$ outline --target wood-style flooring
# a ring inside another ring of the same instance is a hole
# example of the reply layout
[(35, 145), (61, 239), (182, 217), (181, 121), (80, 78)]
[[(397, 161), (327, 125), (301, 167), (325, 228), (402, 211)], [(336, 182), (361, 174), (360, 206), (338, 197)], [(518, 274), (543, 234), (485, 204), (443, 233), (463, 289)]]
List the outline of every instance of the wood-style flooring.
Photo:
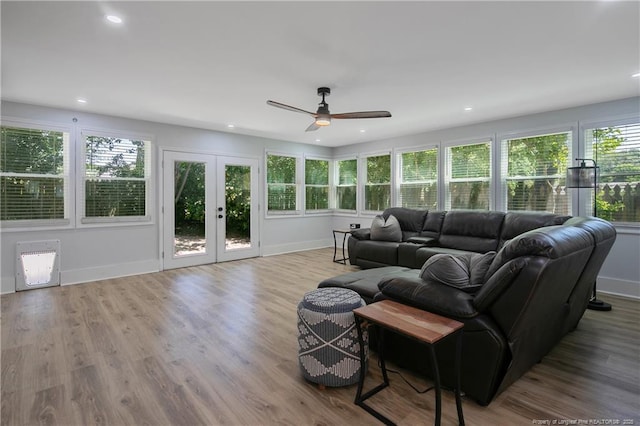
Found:
[[(322, 279), (357, 269), (331, 262), (332, 248), (202, 266), (69, 286), (35, 290), (1, 296), (1, 425), (13, 425), (375, 425), (380, 423), (353, 402), (356, 386), (321, 390), (301, 377), (297, 357), (296, 303)], [(587, 311), (576, 331), (572, 332), (539, 364), (485, 408), (470, 400), (464, 400), (464, 414), (468, 425), (502, 425), (565, 424), (640, 424), (640, 326), (638, 301), (603, 295), (614, 307), (612, 312)], [(417, 394), (396, 374), (390, 374), (391, 386), (372, 398), (369, 403), (401, 425), (433, 424), (434, 393)], [(455, 401), (451, 392), (443, 392), (443, 424), (456, 425)], [(404, 376), (421, 388), (430, 384), (425, 379), (404, 371)], [(366, 383), (373, 386), (381, 377), (373, 362)]]

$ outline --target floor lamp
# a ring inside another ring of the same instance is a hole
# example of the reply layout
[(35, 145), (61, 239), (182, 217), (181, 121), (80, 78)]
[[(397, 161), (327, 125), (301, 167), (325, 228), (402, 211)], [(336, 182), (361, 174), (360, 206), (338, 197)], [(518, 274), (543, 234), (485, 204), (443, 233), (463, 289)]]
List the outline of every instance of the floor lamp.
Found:
[[(593, 216), (597, 217), (597, 181), (598, 167), (596, 161), (592, 159), (576, 158), (575, 160), (580, 162), (580, 166), (576, 167), (569, 167), (567, 170), (567, 188), (592, 188), (594, 196), (593, 203)], [(588, 308), (593, 310), (608, 311), (612, 309), (612, 306), (608, 303), (601, 301), (596, 298), (596, 284), (594, 281), (592, 296), (588, 304)], [(586, 166), (586, 161), (592, 162), (594, 166)]]

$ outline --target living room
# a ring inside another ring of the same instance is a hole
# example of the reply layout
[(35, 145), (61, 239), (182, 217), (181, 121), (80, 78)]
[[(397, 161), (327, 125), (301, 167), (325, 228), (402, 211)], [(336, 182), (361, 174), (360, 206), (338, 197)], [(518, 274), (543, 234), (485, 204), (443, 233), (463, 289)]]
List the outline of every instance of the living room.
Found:
[[(613, 127), (623, 132), (639, 124), (638, 4), (634, 2), (581, 3), (559, 5), (553, 25), (540, 32), (532, 23), (519, 41), (538, 40), (537, 49), (517, 58), (515, 40), (498, 44), (493, 62), (503, 68), (510, 63), (552, 61), (564, 50), (573, 70), (592, 67), (589, 78), (564, 88), (567, 63), (545, 70), (545, 79), (513, 77), (516, 67), (480, 89), (487, 72), (479, 65), (468, 71), (463, 67), (481, 59), (467, 50), (453, 63), (454, 54), (441, 51), (433, 33), (419, 33), (417, 23), (427, 18), (429, 24), (462, 12), (492, 20), (479, 25), (492, 27), (482, 39), (487, 43), (505, 39), (522, 25), (507, 20), (530, 12), (551, 19), (549, 10), (536, 11), (536, 5), (491, 4), (487, 10), (463, 2), (452, 6), (424, 3), (398, 5), (361, 3), (321, 5), (309, 1), (290, 4), (205, 2), (187, 7), (168, 3), (38, 3), (2, 2), (2, 126), (58, 132), (64, 140), (64, 198), (61, 216), (38, 222), (2, 220), (2, 294), (15, 293), (19, 274), (15, 258), (18, 242), (59, 241), (59, 283), (63, 286), (159, 272), (187, 266), (207, 265), (233, 259), (237, 251), (225, 249), (225, 238), (216, 238), (216, 215), (208, 215), (207, 257), (175, 256), (174, 217), (169, 214), (174, 194), (173, 168), (167, 162), (201, 162), (225, 168), (223, 159), (243, 159), (255, 175), (250, 244), (253, 251), (241, 256), (272, 263), (282, 254), (318, 250), (328, 269), (301, 275), (296, 294), (313, 289), (321, 279), (353, 269), (331, 263), (332, 229), (348, 229), (351, 222), (367, 227), (382, 208), (372, 207), (365, 195), (368, 159), (381, 157), (388, 165), (388, 182), (375, 182), (388, 188), (388, 204), (400, 205), (402, 178), (399, 165), (404, 153), (434, 151), (438, 167), (433, 180), (435, 202), (428, 208), (446, 210), (453, 207), (446, 170), (454, 147), (480, 145), (489, 147), (488, 176), (480, 177), (489, 189), (483, 209), (507, 211), (509, 204), (506, 187), (510, 178), (504, 170), (507, 141), (562, 134), (567, 151), (565, 167), (580, 165), (573, 157), (594, 157), (593, 143), (586, 135), (591, 131)], [(90, 216), (86, 202), (86, 141), (93, 136), (145, 141), (144, 213), (134, 218)], [(637, 301), (640, 296), (640, 237), (638, 222), (618, 220), (616, 241), (600, 273), (597, 287), (603, 296), (616, 295)], [(315, 89), (327, 85), (334, 89), (328, 99), (335, 111), (389, 109), (393, 117), (369, 120), (333, 121), (330, 127), (305, 133), (310, 118), (267, 106), (270, 99), (312, 110), (319, 100)], [(269, 156), (295, 160), (295, 181), (274, 183), (295, 186), (294, 207), (270, 206)], [(305, 201), (304, 169), (308, 161), (321, 161), (328, 165), (328, 205), (311, 208)], [(355, 161), (356, 167), (355, 206), (338, 208), (339, 161)], [(584, 216), (593, 214), (592, 189), (561, 190), (568, 215)], [(559, 33), (557, 25), (570, 17), (584, 42), (567, 41), (556, 51), (540, 33)], [(194, 32), (201, 57), (208, 44), (214, 52), (203, 66), (178, 40), (179, 34)], [(387, 40), (380, 24), (395, 14), (406, 28), (405, 36)], [(269, 44), (279, 42), (269, 31), (292, 38), (285, 50), (291, 62), (266, 61), (270, 51), (281, 61), (284, 55)], [(245, 25), (256, 24), (256, 31), (230, 37), (224, 21), (234, 20)], [(339, 47), (340, 38), (350, 26), (363, 28), (360, 36), (352, 31), (351, 49)], [(173, 13), (178, 14), (175, 31), (144, 33), (157, 26), (168, 26)], [(358, 54), (353, 45), (370, 42), (380, 47), (377, 56), (364, 49)], [(410, 53), (420, 48), (427, 52), (412, 72)], [(213, 176), (213, 197), (207, 211), (217, 209), (215, 197), (223, 192)], [(101, 22), (107, 13), (122, 14), (122, 24)], [(305, 16), (318, 28), (296, 39), (307, 24), (301, 17)], [(453, 88), (442, 81), (448, 68), (459, 85)], [(417, 36), (419, 41), (397, 50), (395, 42)], [(56, 63), (57, 73), (41, 68), (41, 63)], [(384, 55), (400, 49), (393, 61), (384, 61)], [(252, 57), (249, 67), (234, 56)], [(395, 67), (394, 83), (383, 76)], [(597, 32), (583, 24), (593, 18)], [(625, 183), (637, 184), (637, 176), (632, 174)], [(617, 52), (604, 60), (602, 52)], [(185, 20), (190, 14), (198, 25)]]

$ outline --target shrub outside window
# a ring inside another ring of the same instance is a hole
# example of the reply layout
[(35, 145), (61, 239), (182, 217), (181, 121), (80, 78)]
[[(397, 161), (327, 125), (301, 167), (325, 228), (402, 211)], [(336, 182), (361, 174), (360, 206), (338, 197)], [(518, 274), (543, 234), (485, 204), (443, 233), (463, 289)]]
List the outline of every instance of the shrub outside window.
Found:
[(150, 149), (150, 141), (86, 134), (84, 138), (84, 155), (85, 159), (84, 168), (84, 212), (83, 223), (113, 221), (149, 219), (147, 209), (149, 193), (150, 165), (149, 155)]
[[(586, 157), (595, 159), (599, 168), (596, 212), (597, 216), (612, 222), (640, 223), (640, 123), (635, 122), (629, 124), (597, 127), (585, 130)], [(591, 212), (593, 200), (590, 196), (589, 207)]]
[(329, 160), (305, 159), (305, 209), (308, 211), (329, 210)]
[(42, 129), (2, 126), (0, 143), (0, 219), (4, 225), (13, 226), (32, 224), (37, 221), (43, 224), (69, 223), (69, 216), (66, 212), (66, 208), (69, 184), (68, 165), (69, 132)]
[(570, 214), (570, 204), (565, 185), (568, 161), (570, 157), (571, 132), (561, 132), (551, 134), (530, 136), (504, 140), (502, 152), (502, 167), (506, 169), (505, 177), (506, 193), (506, 211), (522, 210), (527, 211), (543, 211), (565, 215)]
[(434, 148), (420, 151), (405, 152), (400, 155), (400, 178), (399, 205), (406, 208), (427, 209), (436, 209), (438, 200), (438, 148)]
[(268, 204), (267, 209), (269, 213), (278, 213), (285, 214), (296, 213), (298, 209), (297, 204), (297, 193), (298, 189), (297, 178), (297, 161), (296, 157), (267, 154), (267, 196)]
[(366, 167), (366, 182), (364, 186), (364, 211), (381, 211), (391, 206), (391, 154), (382, 155), (365, 157), (364, 163)]
[(446, 210), (463, 209), (488, 210), (490, 206), (491, 157), (491, 143), (486, 142), (464, 145), (451, 146), (446, 148), (447, 170), (445, 181), (446, 187)]

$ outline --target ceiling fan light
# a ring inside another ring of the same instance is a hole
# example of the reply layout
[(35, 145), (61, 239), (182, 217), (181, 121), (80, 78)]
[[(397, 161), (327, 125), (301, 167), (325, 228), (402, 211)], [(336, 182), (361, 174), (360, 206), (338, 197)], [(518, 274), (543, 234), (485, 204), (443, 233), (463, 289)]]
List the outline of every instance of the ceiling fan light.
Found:
[(326, 126), (330, 125), (331, 121), (331, 117), (328, 115), (323, 114), (319, 114), (316, 119), (315, 124), (319, 126)]

